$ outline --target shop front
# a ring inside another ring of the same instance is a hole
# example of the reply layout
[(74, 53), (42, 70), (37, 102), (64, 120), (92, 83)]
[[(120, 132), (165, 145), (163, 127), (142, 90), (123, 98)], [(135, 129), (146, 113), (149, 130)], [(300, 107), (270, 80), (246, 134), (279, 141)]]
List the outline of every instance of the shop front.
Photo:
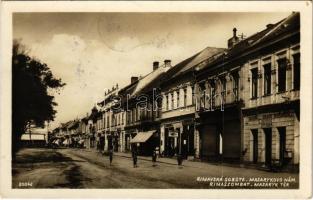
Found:
[(164, 125), (164, 139), (163, 137), (164, 144), (162, 149), (164, 149), (163, 154), (166, 157), (172, 157), (178, 154), (182, 155), (186, 160), (188, 156), (194, 156), (194, 122), (191, 120), (184, 120), (184, 121), (167, 124)]
[(159, 135), (157, 131), (153, 130), (152, 131), (140, 132), (137, 133), (130, 141), (131, 144), (137, 144), (138, 155), (149, 156), (151, 156), (154, 150), (157, 150), (159, 146)]
[(234, 162), (239, 162), (241, 157), (241, 124), (240, 111), (235, 107), (231, 107), (233, 108), (228, 108), (223, 111), (215, 110), (217, 111), (210, 111), (205, 113), (201, 113), (199, 121), (197, 128), (199, 132), (200, 139), (200, 156), (201, 160), (207, 161)]

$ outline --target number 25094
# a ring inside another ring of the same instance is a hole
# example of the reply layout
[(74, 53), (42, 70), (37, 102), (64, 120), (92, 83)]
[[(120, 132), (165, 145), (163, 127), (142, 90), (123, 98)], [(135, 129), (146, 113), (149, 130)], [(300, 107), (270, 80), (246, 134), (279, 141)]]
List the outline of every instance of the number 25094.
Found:
[(32, 187), (33, 185), (33, 183), (31, 182), (19, 182), (19, 185), (17, 186), (22, 187)]

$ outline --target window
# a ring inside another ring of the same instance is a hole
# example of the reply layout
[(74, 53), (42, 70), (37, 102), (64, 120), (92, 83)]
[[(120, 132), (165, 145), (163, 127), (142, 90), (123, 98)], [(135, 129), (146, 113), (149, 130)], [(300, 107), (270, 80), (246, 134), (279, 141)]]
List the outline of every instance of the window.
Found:
[(204, 84), (201, 89), (202, 90), (201, 95), (201, 102), (200, 100), (201, 103), (200, 104), (202, 108), (206, 108), (206, 97), (207, 99), (206, 94), (206, 89)]
[(174, 92), (172, 93), (171, 104), (171, 108), (174, 109)]
[(181, 92), (177, 91), (177, 107), (178, 109), (180, 105), (179, 100), (180, 102), (180, 93)]
[(239, 82), (239, 76), (237, 71), (236, 73), (232, 74), (233, 80), (233, 92), (235, 99), (235, 101), (237, 101), (239, 96), (238, 94)]
[(270, 95), (271, 93), (271, 64), (270, 63), (263, 66), (264, 70), (264, 95)]
[(169, 110), (169, 102), (170, 94), (168, 94), (166, 102), (166, 110)]
[(136, 121), (136, 111), (134, 107), (132, 110), (132, 123)]
[(226, 99), (226, 81), (225, 77), (222, 77), (221, 80), (221, 88), (222, 86), (221, 91), (221, 95), (223, 99), (224, 102)]
[(186, 108), (187, 104), (187, 89), (184, 89), (184, 105)]
[(300, 90), (300, 53), (296, 53), (298, 54), (293, 55), (294, 66), (293, 67), (294, 80), (292, 81), (294, 81), (294, 85), (293, 89), (296, 90)]
[(258, 89), (258, 69), (256, 68), (252, 69), (251, 68), (252, 80), (252, 90), (251, 90), (252, 92), (251, 97), (253, 98), (257, 98), (258, 91), (257, 87)]
[(287, 63), (285, 58), (278, 60), (278, 92), (282, 92), (286, 91), (286, 67)]
[(194, 86), (191, 87), (192, 91), (192, 105), (196, 104), (195, 103), (195, 96), (194, 92), (195, 94), (194, 87)]
[(216, 84), (214, 80), (212, 80), (211, 82), (210, 80), (211, 89), (210, 93), (209, 96), (210, 94), (210, 99), (209, 100), (211, 103), (211, 107), (214, 107), (215, 105), (215, 98)]

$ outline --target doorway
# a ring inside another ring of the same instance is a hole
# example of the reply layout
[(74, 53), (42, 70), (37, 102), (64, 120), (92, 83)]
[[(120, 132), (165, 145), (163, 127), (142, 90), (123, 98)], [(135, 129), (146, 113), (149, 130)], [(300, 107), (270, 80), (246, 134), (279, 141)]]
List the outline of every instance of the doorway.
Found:
[(270, 128), (266, 128), (264, 129), (265, 139), (265, 163), (267, 166), (271, 166), (272, 156), (272, 129)]
[(250, 130), (252, 131), (253, 143), (253, 163), (257, 163), (258, 161), (258, 130), (256, 129), (252, 129), (254, 130)]
[(281, 164), (284, 164), (285, 159), (286, 143), (286, 127), (280, 127), (278, 128), (279, 136), (279, 159)]

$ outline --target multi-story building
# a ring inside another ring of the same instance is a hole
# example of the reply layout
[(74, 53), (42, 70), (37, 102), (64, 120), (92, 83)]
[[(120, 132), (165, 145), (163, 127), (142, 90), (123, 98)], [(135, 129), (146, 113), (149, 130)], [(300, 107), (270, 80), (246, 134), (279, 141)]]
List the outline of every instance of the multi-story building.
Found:
[(139, 154), (144, 155), (151, 155), (152, 151), (160, 148), (160, 129), (159, 122), (161, 107), (162, 98), (160, 95), (160, 82), (165, 74), (171, 67), (171, 60), (165, 60), (163, 65), (159, 66), (158, 62), (154, 62), (153, 67), (153, 71), (145, 76), (140, 78), (134, 77), (131, 78), (131, 84), (121, 90), (119, 94), (122, 98), (122, 104), (123, 108), (126, 112), (125, 139), (126, 148), (130, 148), (130, 143), (138, 145)]
[(124, 147), (123, 140), (124, 136), (125, 114), (121, 108), (119, 99), (118, 95), (119, 89), (118, 84), (111, 89), (105, 92), (104, 100), (97, 104), (101, 106), (101, 113), (98, 117), (98, 128), (102, 135), (101, 136), (100, 141), (103, 146), (101, 145), (100, 149), (104, 148), (105, 151), (112, 149), (115, 151), (120, 151), (120, 152), (124, 151)]
[(161, 151), (164, 156), (172, 156), (179, 153), (186, 159), (188, 155), (193, 157), (197, 151), (197, 135), (196, 138), (194, 134), (195, 102), (194, 95), (195, 83), (194, 68), (200, 65), (204, 65), (207, 59), (208, 59), (224, 50), (219, 48), (208, 47), (198, 53), (174, 66), (166, 73), (165, 77), (162, 81), (161, 86), (162, 104), (161, 125), (160, 129), (161, 131)]
[(197, 69), (196, 75), (197, 83), (197, 120), (198, 124), (197, 129), (200, 136), (200, 155), (201, 159), (232, 161), (241, 161), (253, 163), (260, 165), (270, 166), (275, 163), (281, 166), (290, 165), (297, 165), (299, 161), (299, 107), (300, 71), (300, 46), (299, 13), (293, 13), (288, 17), (275, 24), (268, 24), (265, 29), (245, 39), (236, 35), (236, 28), (232, 37), (228, 42), (228, 48), (224, 53), (208, 63), (205, 67)]
[(243, 121), (244, 125), (242, 142), (244, 152), (243, 157), (243, 161), (269, 166), (273, 164), (282, 166), (297, 167), (299, 163), (299, 142), (300, 102), (300, 17), (299, 13), (294, 13), (276, 24), (269, 24), (263, 32), (257, 39), (253, 41), (253, 47), (245, 51), (246, 57), (242, 58), (244, 75), (242, 79), (243, 83), (247, 86), (243, 89), (245, 105), (243, 109)]

